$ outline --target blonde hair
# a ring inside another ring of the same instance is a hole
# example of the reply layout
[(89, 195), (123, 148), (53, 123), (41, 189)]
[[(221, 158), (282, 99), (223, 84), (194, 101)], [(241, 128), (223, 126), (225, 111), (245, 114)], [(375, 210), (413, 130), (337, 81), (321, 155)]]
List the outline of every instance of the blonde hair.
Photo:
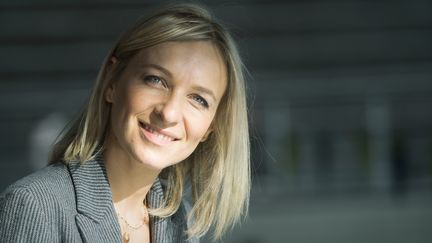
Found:
[[(193, 206), (188, 219), (192, 224), (188, 231), (189, 236), (201, 236), (208, 232), (211, 227), (214, 231), (214, 239), (219, 239), (228, 228), (232, 227), (242, 216), (247, 214), (250, 185), (249, 140), (246, 97), (242, 63), (236, 46), (230, 34), (219, 24), (215, 22), (207, 10), (194, 4), (182, 4), (163, 8), (149, 17), (140, 20), (120, 37), (117, 43), (106, 58), (100, 71), (86, 108), (78, 118), (55, 145), (50, 159), (51, 163), (62, 161), (66, 163), (77, 159), (82, 163), (93, 158), (103, 143), (109, 121), (110, 106), (104, 101), (104, 94), (110, 82), (119, 75), (133, 55), (144, 48), (150, 47), (168, 41), (210, 41), (218, 48), (227, 66), (228, 84), (213, 122), (213, 131), (205, 142), (200, 143), (193, 153), (184, 161), (164, 169), (161, 173), (167, 177), (165, 204), (160, 208), (151, 210), (151, 214), (163, 217), (169, 216), (176, 212), (181, 203), (185, 178), (189, 177), (192, 191)], [(107, 68), (111, 57), (116, 57), (121, 64), (111, 70)]]

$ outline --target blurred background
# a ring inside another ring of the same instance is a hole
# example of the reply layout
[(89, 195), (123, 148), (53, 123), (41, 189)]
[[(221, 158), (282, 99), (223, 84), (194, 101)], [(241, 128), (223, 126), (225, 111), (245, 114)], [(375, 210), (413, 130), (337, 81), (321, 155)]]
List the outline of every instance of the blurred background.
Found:
[[(432, 242), (432, 1), (420, 0), (401, 1), (345, 0), (258, 0), (212, 1), (203, 1), (235, 35), (249, 71), (248, 87), (251, 115), (253, 178), (250, 213), (246, 221), (225, 238), (226, 243), (401, 242)], [(8, 184), (46, 164), (47, 151), (58, 133), (69, 120), (76, 115), (86, 100), (103, 59), (118, 35), (131, 23), (161, 1), (131, 0), (3, 0), (0, 4), (0, 155), (0, 191), (4, 190)]]

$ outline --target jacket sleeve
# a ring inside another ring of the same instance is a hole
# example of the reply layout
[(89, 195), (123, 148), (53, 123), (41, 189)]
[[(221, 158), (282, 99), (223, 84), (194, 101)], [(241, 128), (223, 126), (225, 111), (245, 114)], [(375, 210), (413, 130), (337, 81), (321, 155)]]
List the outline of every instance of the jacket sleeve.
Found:
[(0, 242), (35, 243), (52, 242), (50, 237), (48, 224), (39, 201), (35, 198), (33, 194), (25, 188), (21, 187), (16, 187), (6, 191), (0, 197)]

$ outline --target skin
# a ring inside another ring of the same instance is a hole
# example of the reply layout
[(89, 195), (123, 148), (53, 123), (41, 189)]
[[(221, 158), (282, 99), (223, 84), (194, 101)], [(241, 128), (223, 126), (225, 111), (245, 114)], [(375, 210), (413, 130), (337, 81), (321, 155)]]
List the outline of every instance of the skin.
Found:
[[(109, 87), (105, 94), (106, 102), (111, 104), (110, 128), (105, 143), (106, 150), (104, 154), (108, 177), (112, 191), (114, 205), (117, 211), (133, 225), (139, 225), (142, 220), (144, 213), (142, 203), (154, 181), (162, 169), (182, 161), (192, 153), (200, 142), (204, 141), (211, 131), (211, 125), (227, 84), (226, 66), (218, 50), (212, 43), (204, 41), (192, 41), (190, 42), (166, 42), (140, 51), (131, 59), (123, 72)], [(137, 242), (150, 242), (148, 225), (130, 233), (131, 237), (130, 243)], [(110, 69), (119, 63), (117, 58), (111, 58)]]

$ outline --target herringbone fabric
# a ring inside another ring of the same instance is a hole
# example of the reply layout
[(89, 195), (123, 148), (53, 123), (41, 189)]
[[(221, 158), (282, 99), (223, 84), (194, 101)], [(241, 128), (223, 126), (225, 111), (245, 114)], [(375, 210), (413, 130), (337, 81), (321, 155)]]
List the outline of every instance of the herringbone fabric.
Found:
[[(7, 188), (0, 196), (0, 243), (34, 243), (77, 242), (97, 243), (122, 242), (120, 228), (113, 205), (111, 192), (108, 182), (102, 157), (99, 157), (83, 164), (73, 163), (66, 165), (60, 163), (51, 165), (20, 180)], [(185, 232), (187, 228), (186, 215), (183, 205), (174, 215), (168, 218), (151, 217), (151, 231), (152, 243), (198, 242), (197, 238), (188, 241)], [(159, 180), (156, 180), (152, 187), (148, 196), (150, 206), (154, 207), (163, 202), (163, 188)]]

